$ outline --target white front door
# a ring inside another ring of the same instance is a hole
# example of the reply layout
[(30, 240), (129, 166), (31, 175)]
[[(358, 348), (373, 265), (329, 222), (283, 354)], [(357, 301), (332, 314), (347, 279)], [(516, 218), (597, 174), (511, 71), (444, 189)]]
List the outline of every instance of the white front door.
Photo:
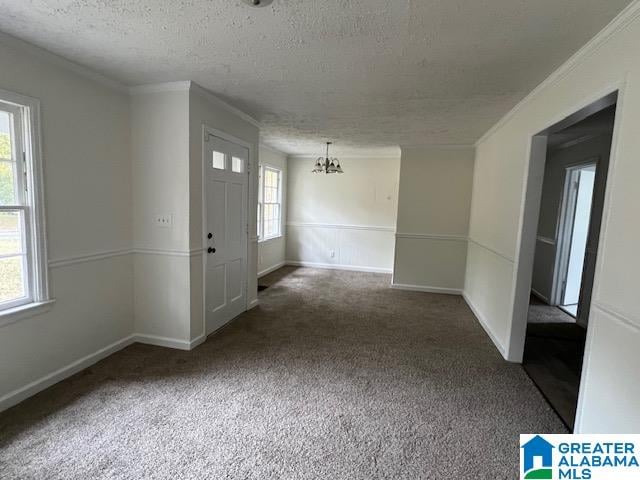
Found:
[(247, 224), (247, 202), (249, 150), (246, 148), (212, 135), (206, 135), (204, 152), (206, 209), (205, 226), (205, 305), (206, 333), (210, 334), (241, 313), (246, 310), (246, 284), (248, 231)]

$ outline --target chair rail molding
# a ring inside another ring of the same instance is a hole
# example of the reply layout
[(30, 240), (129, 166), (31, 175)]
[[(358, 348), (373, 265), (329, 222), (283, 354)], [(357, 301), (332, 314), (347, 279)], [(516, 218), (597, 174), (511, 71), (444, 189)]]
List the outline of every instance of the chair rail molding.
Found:
[(450, 234), (428, 234), (410, 233), (398, 232), (396, 234), (396, 238), (409, 239), (439, 240), (454, 241), (459, 241), (464, 242), (468, 241), (468, 237), (466, 235)]
[(395, 227), (387, 226), (362, 225), (348, 224), (311, 223), (296, 222), (287, 222), (286, 227), (305, 228), (316, 228), (337, 229), (352, 230), (377, 231), (395, 233)]

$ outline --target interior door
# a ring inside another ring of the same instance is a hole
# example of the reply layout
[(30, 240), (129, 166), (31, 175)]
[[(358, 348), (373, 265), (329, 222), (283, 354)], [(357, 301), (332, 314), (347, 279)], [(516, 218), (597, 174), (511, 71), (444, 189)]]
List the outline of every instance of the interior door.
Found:
[(247, 224), (247, 208), (248, 170), (249, 150), (244, 147), (209, 134), (205, 139), (205, 187), (206, 191), (205, 236), (205, 303), (206, 333), (210, 334), (246, 310), (247, 260), (248, 231)]

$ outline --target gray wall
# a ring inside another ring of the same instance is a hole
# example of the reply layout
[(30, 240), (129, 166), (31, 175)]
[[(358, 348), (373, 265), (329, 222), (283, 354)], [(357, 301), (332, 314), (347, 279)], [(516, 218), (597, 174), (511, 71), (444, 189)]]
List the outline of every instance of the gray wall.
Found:
[(393, 284), (397, 288), (459, 294), (463, 289), (465, 271), (474, 159), (474, 147), (432, 147), (402, 147)]

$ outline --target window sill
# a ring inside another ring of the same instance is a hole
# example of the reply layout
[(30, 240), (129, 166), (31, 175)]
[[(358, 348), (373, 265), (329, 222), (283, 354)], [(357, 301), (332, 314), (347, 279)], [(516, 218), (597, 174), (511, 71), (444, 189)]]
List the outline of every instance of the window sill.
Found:
[(48, 301), (35, 302), (11, 308), (6, 310), (0, 311), (0, 327), (14, 323), (26, 318), (27, 318), (42, 314), (50, 310), (56, 300), (46, 300)]
[(270, 241), (279, 239), (284, 237), (285, 236), (281, 234), (279, 235), (258, 240), (258, 243), (265, 243)]

